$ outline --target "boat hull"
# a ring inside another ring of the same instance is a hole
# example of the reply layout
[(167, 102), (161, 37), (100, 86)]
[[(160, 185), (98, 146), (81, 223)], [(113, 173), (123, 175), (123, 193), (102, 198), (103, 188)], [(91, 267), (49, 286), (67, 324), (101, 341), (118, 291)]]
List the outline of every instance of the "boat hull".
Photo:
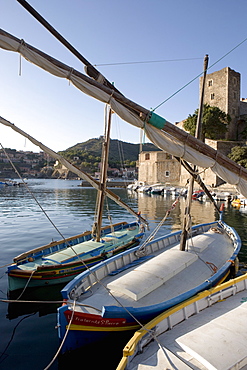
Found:
[[(165, 311), (203, 291), (211, 288), (225, 281), (228, 277), (230, 273), (230, 268), (228, 268), (216, 279), (194, 289), (171, 300), (164, 302), (158, 307), (154, 307), (152, 311), (143, 309), (130, 311), (135, 317), (136, 321), (133, 321), (132, 317), (120, 317), (116, 312), (116, 316), (111, 312), (112, 317), (105, 317), (87, 314), (75, 311), (73, 316), (67, 305), (66, 305), (59, 309), (59, 337), (61, 341), (66, 332), (66, 340), (62, 347), (61, 354), (73, 351), (74, 350), (103, 340), (119, 333), (120, 337), (122, 332), (130, 332), (137, 330), (155, 317)], [(63, 318), (61, 322), (61, 317)]]
[[(63, 283), (65, 284), (71, 280), (77, 275), (110, 257), (118, 254), (127, 249), (132, 248), (139, 244), (144, 233), (139, 232), (139, 225), (136, 223), (126, 224), (128, 223), (121, 223), (114, 225), (114, 232), (121, 230), (136, 229), (136, 231), (131, 232), (131, 237), (127, 236), (125, 241), (124, 237), (120, 238), (119, 242), (110, 247), (106, 254), (104, 251), (105, 245), (103, 244), (92, 252), (95, 256), (88, 258), (73, 257), (74, 261), (61, 263), (56, 263), (49, 265), (39, 265), (34, 269), (28, 269), (24, 267), (27, 266), (30, 259), (35, 260), (47, 260), (54, 261), (50, 256), (55, 256), (51, 253), (46, 253), (47, 250), (53, 251), (56, 247), (60, 251), (64, 251), (63, 247), (66, 241), (46, 246), (43, 249), (39, 248), (16, 258), (16, 263), (12, 264), (8, 269), (8, 288), (9, 292), (25, 288), (26, 287), (37, 287), (55, 285)], [(74, 249), (77, 244), (87, 242), (91, 237), (91, 233), (88, 232), (74, 238), (76, 239), (70, 238), (66, 240), (71, 243), (74, 240), (78, 241), (73, 246)], [(112, 230), (108, 227), (103, 229), (103, 234), (106, 239)]]
[[(234, 264), (241, 246), (241, 242), (234, 229), (228, 228), (229, 237), (233, 239), (232, 248), (222, 266), (208, 274), (208, 278), (204, 279), (204, 277), (198, 285), (195, 284), (181, 293), (158, 303), (144, 306), (131, 307), (113, 306), (108, 306), (102, 301), (102, 309), (98, 314), (95, 312), (91, 313), (87, 313), (79, 308), (72, 309), (72, 300), (73, 294), (80, 291), (80, 284), (82, 284), (82, 278), (79, 282), (79, 277), (62, 290), (63, 297), (68, 300), (64, 305), (58, 309), (58, 332), (61, 342), (66, 334), (66, 339), (63, 344), (61, 353), (65, 353), (86, 345), (100, 340), (113, 334), (136, 330), (139, 326), (144, 324), (151, 320), (156, 316), (170, 308), (188, 299), (202, 291), (209, 289), (221, 283), (234, 275)], [(174, 237), (179, 238), (179, 233), (173, 233), (163, 237), (163, 241)], [(211, 223), (214, 228), (217, 223)], [(125, 252), (126, 256), (132, 252)], [(98, 264), (95, 271), (100, 268)], [(164, 290), (162, 296), (166, 295)], [(211, 267), (215, 267), (212, 262)], [(81, 302), (83, 306), (83, 298)], [(126, 279), (124, 275), (125, 283)]]

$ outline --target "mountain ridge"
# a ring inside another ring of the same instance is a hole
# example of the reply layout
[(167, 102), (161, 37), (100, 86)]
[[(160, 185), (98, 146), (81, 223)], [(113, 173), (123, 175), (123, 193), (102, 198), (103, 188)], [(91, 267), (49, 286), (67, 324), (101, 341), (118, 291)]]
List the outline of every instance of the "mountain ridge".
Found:
[[(136, 144), (122, 141), (117, 139), (110, 139), (109, 156), (109, 161), (117, 162), (126, 160), (131, 161), (138, 161), (138, 156), (140, 152), (140, 144)], [(67, 154), (73, 152), (75, 156), (77, 152), (83, 152), (94, 155), (94, 156), (101, 157), (102, 150), (103, 136), (98, 137), (100, 138), (93, 138), (88, 140), (84, 142), (78, 143), (70, 147), (63, 151), (59, 152), (63, 154)], [(154, 144), (150, 143), (143, 143), (142, 146), (142, 151), (155, 151), (160, 150)]]

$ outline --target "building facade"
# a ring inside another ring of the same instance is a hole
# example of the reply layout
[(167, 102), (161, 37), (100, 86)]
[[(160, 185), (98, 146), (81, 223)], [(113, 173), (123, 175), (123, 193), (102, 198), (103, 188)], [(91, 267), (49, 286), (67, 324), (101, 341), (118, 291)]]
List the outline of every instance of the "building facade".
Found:
[[(221, 70), (211, 73), (206, 76), (204, 95), (204, 104), (208, 104), (211, 106), (216, 106), (225, 113), (230, 115), (231, 119), (228, 129), (227, 135), (225, 139), (230, 140), (242, 140), (242, 133), (246, 127), (246, 123), (244, 119), (247, 115), (247, 99), (240, 99), (240, 91), (241, 75), (237, 72), (228, 67), (226, 67)], [(200, 93), (201, 95), (202, 83), (202, 76), (200, 79)]]
[(165, 152), (161, 151), (153, 151), (149, 152), (142, 152), (139, 154), (138, 169), (138, 180), (146, 184), (153, 184), (158, 183), (167, 184), (179, 184), (180, 180), (180, 163), (173, 157), (169, 154)]
[[(228, 67), (218, 71), (214, 72), (206, 76), (204, 96), (204, 104), (208, 104), (211, 106), (216, 106), (221, 110), (231, 116), (231, 122), (225, 140), (220, 141), (205, 139), (207, 144), (227, 156), (234, 146), (246, 144), (242, 134), (244, 130), (247, 130), (247, 99), (240, 99), (240, 88), (241, 78), (240, 74)], [(184, 186), (188, 178), (188, 173), (180, 164), (177, 160), (167, 153), (158, 151), (160, 152), (142, 152), (139, 156), (139, 173), (138, 180), (150, 185), (156, 183), (168, 184)], [(220, 178), (210, 169), (199, 169), (200, 176), (206, 185), (216, 187), (225, 182)], [(182, 129), (185, 120), (175, 124)], [(200, 80), (200, 93), (202, 86), (202, 77)]]

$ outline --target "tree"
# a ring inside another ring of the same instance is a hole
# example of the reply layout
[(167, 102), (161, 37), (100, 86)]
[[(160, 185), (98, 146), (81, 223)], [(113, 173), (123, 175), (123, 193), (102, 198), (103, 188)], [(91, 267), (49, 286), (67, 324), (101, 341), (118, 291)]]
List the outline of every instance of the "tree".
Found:
[[(228, 129), (228, 126), (231, 120), (230, 116), (224, 112), (219, 109), (218, 107), (212, 106), (205, 104), (203, 109), (202, 128), (202, 141), (206, 138), (215, 140), (224, 138), (226, 133)], [(193, 115), (189, 115), (184, 124), (184, 129), (190, 132), (191, 135), (195, 136), (196, 127), (198, 114), (198, 108)]]
[(237, 163), (246, 168), (247, 168), (247, 146), (236, 146), (232, 148), (230, 154), (229, 152), (228, 157)]

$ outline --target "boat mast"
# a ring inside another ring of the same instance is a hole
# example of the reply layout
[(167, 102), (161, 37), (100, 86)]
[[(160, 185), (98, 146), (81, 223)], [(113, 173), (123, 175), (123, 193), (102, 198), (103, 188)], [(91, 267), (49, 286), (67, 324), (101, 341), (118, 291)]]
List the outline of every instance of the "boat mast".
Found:
[[(104, 141), (102, 147), (102, 158), (101, 167), (100, 184), (98, 192), (97, 201), (97, 214), (96, 221), (94, 224), (94, 230), (96, 233), (96, 241), (99, 242), (100, 240), (101, 234), (101, 230), (103, 211), (104, 202), (106, 189), (107, 174), (108, 164), (109, 151), (110, 141), (110, 137), (111, 121), (112, 111), (109, 107), (108, 118), (106, 117)], [(106, 105), (106, 109), (107, 111), (107, 107)]]
[[(183, 228), (181, 233), (180, 246), (180, 250), (184, 251), (185, 249), (187, 239), (190, 228), (190, 219), (191, 221), (190, 214), (192, 200), (192, 196), (194, 185), (194, 178), (192, 175), (190, 178), (189, 188), (187, 198), (187, 204), (185, 210), (185, 212), (183, 222)], [(205, 55), (204, 60), (204, 70), (202, 86), (201, 93), (200, 102), (197, 120), (196, 130), (195, 137), (200, 140), (201, 140), (202, 136), (202, 125), (203, 103), (204, 98), (205, 82), (206, 78), (208, 63), (208, 55)], [(194, 173), (196, 170), (196, 166), (194, 166)]]
[(121, 94), (115, 87), (115, 86), (104, 77), (86, 58), (81, 55), (78, 50), (73, 47), (67, 40), (38, 13), (27, 1), (23, 0), (17, 0), (26, 10), (50, 32), (55, 37), (68, 49), (85, 65), (85, 71), (88, 75), (89, 76), (95, 80), (100, 82), (106, 86), (117, 92)]

